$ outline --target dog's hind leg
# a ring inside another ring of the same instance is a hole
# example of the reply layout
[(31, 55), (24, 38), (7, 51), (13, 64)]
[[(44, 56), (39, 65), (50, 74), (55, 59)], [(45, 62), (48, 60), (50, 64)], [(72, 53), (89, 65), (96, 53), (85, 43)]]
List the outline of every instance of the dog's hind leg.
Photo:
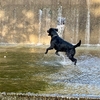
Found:
[(77, 59), (74, 58), (71, 59), (74, 63), (75, 66), (77, 62)]
[(67, 51), (66, 53), (69, 59), (73, 62), (74, 62), (74, 65), (76, 65), (77, 61), (78, 60), (74, 58), (75, 50), (72, 49), (72, 50)]
[(68, 57), (73, 63), (74, 61), (74, 65), (76, 65), (77, 61), (77, 59), (75, 59), (72, 55), (68, 55)]
[(60, 56), (60, 53), (59, 55), (58, 51), (55, 52), (56, 55)]

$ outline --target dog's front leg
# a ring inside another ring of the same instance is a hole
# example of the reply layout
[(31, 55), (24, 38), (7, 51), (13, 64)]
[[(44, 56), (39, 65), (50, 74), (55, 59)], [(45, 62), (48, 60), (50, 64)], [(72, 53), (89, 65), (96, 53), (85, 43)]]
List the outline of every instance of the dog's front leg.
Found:
[(45, 54), (46, 54), (49, 52), (47, 51), (53, 49), (53, 47), (49, 47), (48, 49), (47, 47)]
[(60, 53), (59, 55), (58, 51), (55, 52), (56, 55), (60, 56)]

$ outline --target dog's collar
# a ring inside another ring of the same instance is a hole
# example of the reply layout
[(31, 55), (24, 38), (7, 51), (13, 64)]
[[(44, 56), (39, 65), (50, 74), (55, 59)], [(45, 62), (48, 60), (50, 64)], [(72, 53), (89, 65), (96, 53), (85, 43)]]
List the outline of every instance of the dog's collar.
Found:
[(53, 37), (52, 35), (52, 38), (56, 36), (58, 35), (54, 35)]

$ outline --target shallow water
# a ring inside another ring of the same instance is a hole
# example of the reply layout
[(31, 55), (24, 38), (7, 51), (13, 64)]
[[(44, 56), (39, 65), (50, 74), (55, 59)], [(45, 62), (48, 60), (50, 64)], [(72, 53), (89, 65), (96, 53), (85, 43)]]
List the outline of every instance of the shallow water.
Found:
[(28, 92), (44, 94), (56, 94), (61, 95), (59, 94), (74, 95), (94, 95), (99, 96), (100, 92), (100, 47), (83, 47), (77, 48), (75, 57), (76, 57), (78, 61), (76, 66), (62, 53), (59, 54), (61, 55), (60, 57), (54, 54), (55, 51), (49, 51), (47, 55), (44, 54), (45, 50), (46, 47), (34, 46), (33, 48), (32, 46), (26, 47), (21, 47), (17, 46), (11, 47), (6, 46), (4, 47), (1, 46), (0, 51), (0, 92)]

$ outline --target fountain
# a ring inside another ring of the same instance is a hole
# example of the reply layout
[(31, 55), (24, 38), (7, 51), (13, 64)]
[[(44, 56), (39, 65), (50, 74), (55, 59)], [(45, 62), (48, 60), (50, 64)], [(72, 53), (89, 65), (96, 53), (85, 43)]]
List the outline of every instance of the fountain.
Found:
[[(46, 2), (43, 0), (40, 1), (36, 0), (24, 0), (19, 1), (17, 0), (8, 0), (8, 2), (5, 1), (0, 3), (1, 7), (0, 8), (0, 20), (1, 24), (0, 33), (0, 42), (2, 45), (0, 45), (0, 98), (7, 99), (25, 98), (39, 99), (44, 100), (49, 99), (54, 100), (55, 98), (60, 100), (65, 99), (65, 100), (69, 99), (82, 99), (82, 100), (94, 98), (96, 99), (100, 98), (100, 61), (100, 27), (99, 18), (100, 20), (99, 5), (100, 1), (98, 0), (58, 0), (54, 0)], [(51, 27), (55, 27), (58, 28), (58, 32), (59, 36), (72, 43), (76, 44), (78, 40), (82, 39), (82, 46), (76, 49), (76, 57), (78, 61), (75, 67), (70, 60), (68, 60), (65, 54), (61, 53), (59, 57), (53, 53), (56, 51), (50, 51), (46, 56), (44, 53), (45, 50), (50, 41), (50, 38), (48, 38), (46, 30), (47, 30)], [(34, 45), (27, 46), (26, 43), (30, 43), (30, 36)], [(11, 43), (17, 43), (17, 46), (8, 45)], [(25, 44), (20, 46), (20, 43)], [(8, 44), (6, 45), (4, 46), (4, 44)]]
[(79, 32), (79, 9), (77, 7), (76, 12), (76, 38), (75, 36), (76, 41), (75, 41), (77, 44)]
[[(44, 55), (45, 48), (43, 47), (31, 47), (25, 48), (27, 47), (22, 47), (18, 48), (17, 46), (13, 47), (1, 47), (0, 55), (1, 63), (0, 61), (1, 70), (0, 79), (1, 77), (0, 84), (0, 89), (1, 93), (0, 94), (0, 98), (15, 98), (24, 98), (26, 99), (27, 97), (32, 98), (46, 98), (46, 97), (54, 99), (54, 98), (58, 98), (62, 100), (62, 98), (66, 98), (66, 100), (70, 98), (84, 98), (83, 100), (86, 98), (100, 98), (100, 94), (99, 96), (100, 90), (100, 74), (99, 76), (100, 68), (100, 62), (99, 64), (100, 58), (100, 53), (99, 51), (100, 47), (81, 47), (77, 49), (77, 52), (76, 57), (78, 58), (78, 62), (76, 66), (73, 65), (69, 60), (64, 57), (59, 57), (55, 55), (54, 56), (54, 51), (49, 53), (47, 54), (49, 55)], [(20, 65), (20, 69), (19, 71), (19, 67)], [(6, 49), (6, 54), (5, 52)]]
[(58, 13), (57, 24), (58, 31), (58, 35), (63, 38), (64, 31), (65, 27), (65, 23), (66, 19), (62, 17), (62, 7), (61, 5), (58, 9)]
[(88, 5), (87, 10), (88, 8), (87, 12), (87, 16), (86, 29), (85, 40), (85, 44), (89, 45), (90, 43), (90, 0), (87, 0), (87, 7)]
[(42, 18), (42, 10), (40, 8), (39, 13), (39, 28), (38, 37), (38, 41), (37, 45), (42, 45), (41, 40), (40, 42), (41, 36), (41, 32), (42, 22), (41, 24)]

